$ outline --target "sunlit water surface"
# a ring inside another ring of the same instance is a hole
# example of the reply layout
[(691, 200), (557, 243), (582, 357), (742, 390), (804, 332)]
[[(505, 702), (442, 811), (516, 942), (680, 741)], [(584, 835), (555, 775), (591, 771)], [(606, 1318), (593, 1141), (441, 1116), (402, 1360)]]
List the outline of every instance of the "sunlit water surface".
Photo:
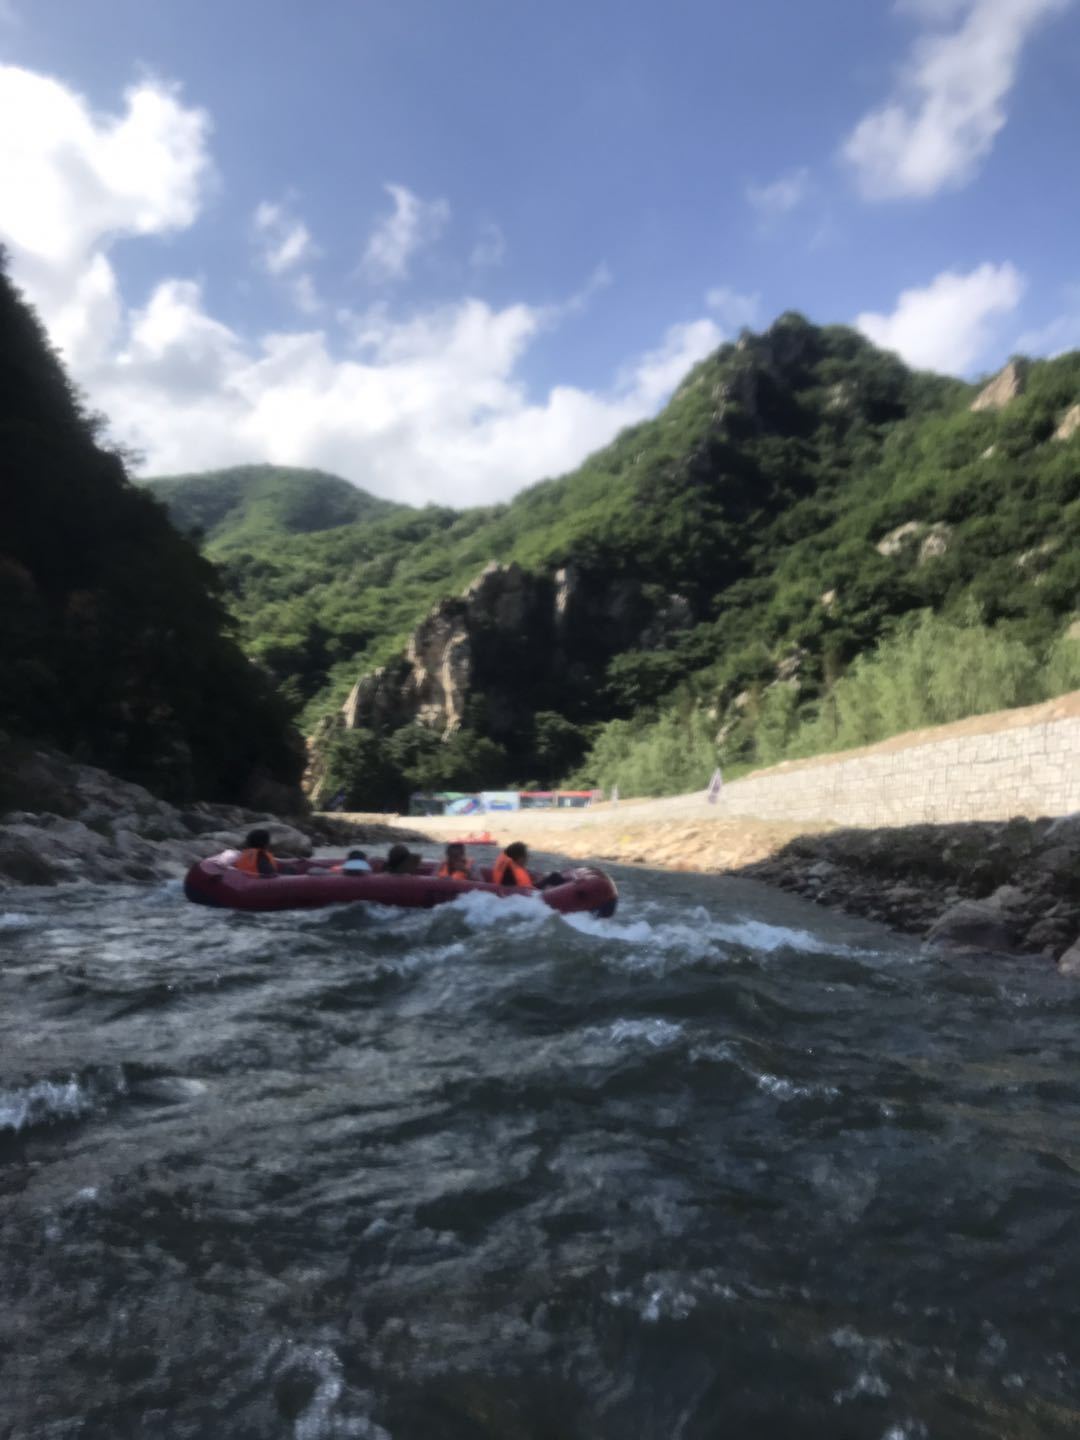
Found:
[(1047, 970), (980, 960), (931, 961), (908, 942), (744, 882), (624, 871), (616, 920), (563, 920), (537, 902), (477, 896), (432, 913), (356, 908), (248, 917), (187, 906), (178, 887), (4, 891), (0, 914), (0, 1435), (30, 1440), (202, 1437), (395, 1440), (702, 1440), (706, 1437), (1046, 1437), (1078, 1434), (1080, 1303), (1080, 992)]

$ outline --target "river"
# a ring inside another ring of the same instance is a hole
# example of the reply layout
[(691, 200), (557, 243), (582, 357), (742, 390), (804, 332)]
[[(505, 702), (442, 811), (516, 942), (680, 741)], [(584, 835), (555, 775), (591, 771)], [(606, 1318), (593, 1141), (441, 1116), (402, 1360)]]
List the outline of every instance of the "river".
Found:
[(188, 906), (177, 886), (5, 891), (0, 902), (0, 1431), (14, 1440), (339, 1440), (654, 1440), (1076, 1436), (1079, 1425), (1080, 999), (1074, 986), (1028, 964), (927, 958), (909, 941), (742, 881), (624, 869), (615, 920), (561, 919), (536, 901), (478, 896), (431, 913), (365, 908), (251, 917)]

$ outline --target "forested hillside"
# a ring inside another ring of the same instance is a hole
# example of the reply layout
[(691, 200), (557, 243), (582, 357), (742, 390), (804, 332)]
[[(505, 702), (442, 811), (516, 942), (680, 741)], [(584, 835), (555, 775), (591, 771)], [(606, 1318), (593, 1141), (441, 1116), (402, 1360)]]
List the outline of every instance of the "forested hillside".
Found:
[(99, 444), (100, 420), (86, 413), (31, 311), (8, 280), (0, 254), (0, 729), (37, 743), (48, 742), (173, 797), (269, 800), (294, 794), (304, 761), (285, 706), (263, 673), (249, 662), (234, 641), (215, 569), (170, 524), (162, 505), (128, 480), (122, 457)]
[(159, 477), (152, 482), (155, 496), (166, 504), (173, 524), (185, 534), (204, 541), (208, 555), (216, 556), (282, 535), (295, 535), (327, 530), (359, 521), (379, 519), (406, 508), (374, 498), (338, 477), (319, 471), (263, 465), (238, 466), (225, 470), (195, 474)]
[[(743, 766), (873, 738), (895, 729), (1038, 698), (1080, 682), (1076, 644), (1064, 638), (1080, 599), (1080, 355), (1009, 368), (1006, 383), (973, 409), (977, 388), (911, 370), (852, 331), (786, 315), (763, 334), (724, 346), (690, 373), (660, 417), (622, 434), (573, 474), (535, 486), (505, 506), (470, 511), (394, 509), (304, 535), (284, 521), (252, 538), (242, 512), (211, 543), (248, 648), (275, 677), (307, 728), (338, 707), (360, 674), (393, 658), (431, 606), (462, 591), (490, 560), (523, 567), (522, 633), (494, 636), (492, 618), (467, 610), (452, 620), (467, 632), (474, 659), (453, 744), (417, 726), (399, 702), (353, 711), (352, 728), (329, 738), (335, 774), (370, 791), (353, 799), (387, 803), (415, 784), (476, 783), (468, 760), (481, 738), (487, 783), (575, 778), (650, 793), (701, 783), (714, 763)], [(559, 600), (556, 573), (571, 574), (584, 622), (555, 634), (544, 617)], [(417, 691), (417, 676), (396, 660), (403, 696)], [(174, 514), (190, 493), (173, 481)]]

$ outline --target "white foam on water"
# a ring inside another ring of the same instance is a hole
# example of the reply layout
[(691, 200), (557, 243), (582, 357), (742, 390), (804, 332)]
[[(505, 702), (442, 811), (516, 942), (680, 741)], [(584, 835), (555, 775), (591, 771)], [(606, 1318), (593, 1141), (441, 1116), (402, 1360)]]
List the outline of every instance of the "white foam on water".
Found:
[(349, 1416), (338, 1413), (340, 1401), (346, 1389), (342, 1362), (336, 1351), (329, 1346), (314, 1346), (289, 1342), (279, 1351), (278, 1377), (291, 1370), (308, 1374), (314, 1383), (314, 1393), (305, 1408), (296, 1418), (293, 1425), (293, 1440), (393, 1440), (388, 1432), (365, 1416)]
[(790, 1080), (765, 1072), (757, 1076), (758, 1088), (781, 1101), (805, 1098), (837, 1098), (841, 1092), (836, 1087), (828, 1084), (799, 1084)]
[(615, 1308), (627, 1308), (635, 1310), (643, 1321), (649, 1324), (655, 1324), (662, 1320), (682, 1320), (687, 1318), (697, 1305), (697, 1297), (676, 1280), (646, 1277), (644, 1293), (636, 1294), (630, 1290), (610, 1291), (605, 1298)]
[(24, 1088), (0, 1092), (0, 1130), (12, 1130), (17, 1133), (27, 1126), (63, 1119), (76, 1118), (90, 1112), (95, 1106), (95, 1098), (72, 1077), (64, 1082), (40, 1081)]
[(463, 916), (469, 927), (479, 930), (508, 925), (527, 925), (531, 930), (557, 919), (557, 913), (536, 894), (501, 897), (487, 891), (470, 891), (451, 903), (453, 913)]
[(738, 919), (733, 922), (714, 922), (710, 930), (715, 938), (767, 954), (783, 949), (790, 949), (807, 954), (847, 954), (854, 953), (848, 947), (836, 942), (823, 940), (808, 931), (775, 925), (753, 919)]
[(619, 1019), (604, 1029), (586, 1032), (594, 1035), (600, 1034), (620, 1045), (642, 1041), (654, 1048), (663, 1048), (676, 1042), (683, 1035), (683, 1027), (679, 1024), (667, 1021), (661, 1018)]
[(31, 915), (21, 912), (11, 911), (13, 912), (0, 912), (0, 930), (18, 930), (30, 928), (36, 923)]
[[(822, 939), (808, 931), (736, 916), (729, 920), (717, 920), (702, 906), (686, 911), (678, 921), (667, 917), (652, 920), (645, 918), (627, 922), (604, 920), (589, 914), (566, 915), (566, 922), (582, 934), (636, 948), (644, 948), (665, 956), (676, 951), (686, 963), (696, 961), (715, 951), (717, 944), (760, 954), (772, 954), (783, 949), (805, 954), (863, 954), (838, 942)], [(654, 913), (659, 907), (653, 904), (647, 908)]]
[(839, 1406), (855, 1400), (869, 1398), (887, 1398), (891, 1393), (891, 1388), (882, 1376), (871, 1370), (865, 1370), (859, 1372), (850, 1386), (842, 1390), (834, 1391), (833, 1404)]

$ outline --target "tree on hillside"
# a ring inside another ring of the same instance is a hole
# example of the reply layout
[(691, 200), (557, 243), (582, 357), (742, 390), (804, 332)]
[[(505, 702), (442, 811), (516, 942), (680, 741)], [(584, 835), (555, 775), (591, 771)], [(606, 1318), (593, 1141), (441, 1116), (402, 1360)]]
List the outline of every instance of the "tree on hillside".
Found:
[(0, 726), (30, 739), (51, 743), (174, 797), (256, 798), (271, 785), (295, 786), (302, 770), (303, 754), (273, 687), (236, 647), (214, 569), (172, 528), (161, 505), (129, 481), (122, 455), (100, 443), (101, 419), (88, 415), (34, 313), (15, 290), (0, 256)]

